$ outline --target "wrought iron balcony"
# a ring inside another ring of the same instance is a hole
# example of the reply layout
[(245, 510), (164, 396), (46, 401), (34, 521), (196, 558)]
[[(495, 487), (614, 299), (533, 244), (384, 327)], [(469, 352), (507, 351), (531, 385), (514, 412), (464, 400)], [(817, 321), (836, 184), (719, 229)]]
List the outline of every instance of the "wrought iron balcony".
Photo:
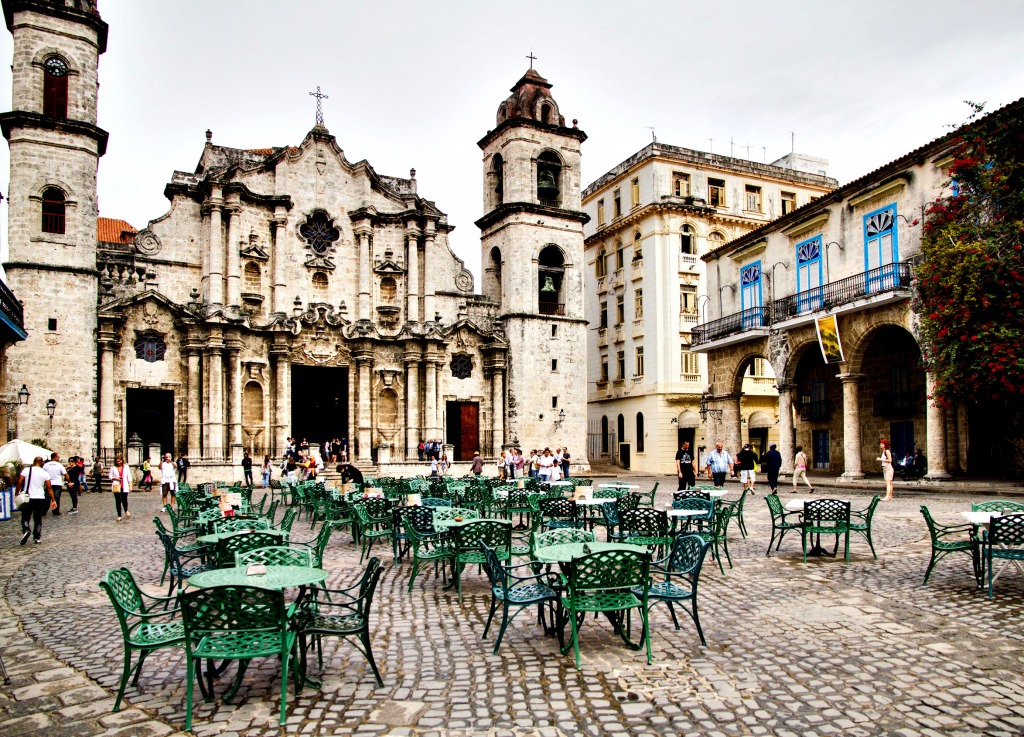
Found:
[(543, 315), (565, 315), (565, 307), (564, 303), (545, 302), (541, 301), (539, 304), (539, 313)]
[(780, 322), (798, 315), (831, 308), (856, 301), (872, 295), (909, 288), (912, 274), (910, 262), (898, 262), (890, 264), (786, 297), (775, 300), (773, 304), (773, 322)]
[(4, 343), (13, 342), (24, 340), (27, 336), (24, 326), (23, 307), (12, 291), (4, 283), (0, 281), (0, 323), (2, 323), (2, 334), (0, 338)]
[(692, 345), (696, 346), (729, 336), (757, 328), (767, 328), (770, 324), (769, 307), (757, 307), (747, 309), (710, 322), (695, 326), (692, 330)]

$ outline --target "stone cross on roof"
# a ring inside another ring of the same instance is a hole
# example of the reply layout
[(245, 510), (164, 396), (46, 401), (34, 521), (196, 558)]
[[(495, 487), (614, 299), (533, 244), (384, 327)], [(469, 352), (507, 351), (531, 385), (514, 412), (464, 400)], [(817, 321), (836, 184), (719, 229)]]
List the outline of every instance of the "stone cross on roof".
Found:
[(322, 107), (322, 99), (329, 99), (328, 95), (321, 93), (321, 87), (318, 85), (315, 93), (310, 91), (309, 95), (315, 97), (317, 101), (316, 106), (315, 121), (317, 126), (323, 127), (324, 123)]

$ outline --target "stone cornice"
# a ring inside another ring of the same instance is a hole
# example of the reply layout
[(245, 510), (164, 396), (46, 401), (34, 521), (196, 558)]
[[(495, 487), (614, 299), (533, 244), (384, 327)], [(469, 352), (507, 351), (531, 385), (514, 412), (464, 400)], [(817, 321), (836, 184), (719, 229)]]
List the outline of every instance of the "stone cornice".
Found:
[(476, 221), (475, 225), (483, 230), (495, 224), (510, 215), (521, 213), (550, 216), (568, 220), (574, 220), (583, 224), (589, 222), (590, 218), (588, 214), (578, 211), (574, 211), (527, 202), (514, 202), (510, 203), (503, 203)]
[(80, 135), (96, 140), (98, 156), (103, 156), (106, 151), (109, 134), (105, 131), (94, 125), (81, 121), (69, 119), (58, 119), (33, 112), (15, 110), (0, 114), (0, 128), (6, 140), (10, 140), (11, 131), (16, 128), (33, 128)]
[(106, 49), (108, 33), (108, 24), (101, 19), (98, 14), (88, 12), (63, 5), (58, 5), (42, 0), (3, 0), (3, 10), (7, 29), (13, 33), (14, 13), (21, 11), (35, 12), (41, 15), (56, 17), (85, 25), (96, 31), (99, 53), (104, 53)]
[(239, 182), (189, 184), (181, 182), (172, 182), (165, 185), (164, 196), (171, 201), (175, 195), (179, 195), (190, 198), (202, 204), (204, 208), (213, 206), (220, 207), (225, 207), (222, 197), (208, 197), (207, 192), (215, 186), (222, 187), (224, 195), (233, 194), (238, 195), (240, 201), (275, 210), (278, 206), (290, 210), (295, 205), (289, 195), (266, 195), (254, 192), (244, 184)]
[(527, 118), (513, 117), (501, 122), (495, 129), (491, 130), (478, 142), (478, 146), (482, 149), (486, 148), (490, 143), (502, 133), (511, 128), (524, 127), (576, 139), (580, 143), (584, 142), (588, 137), (585, 132), (577, 128), (571, 128), (564, 126), (543, 123)]

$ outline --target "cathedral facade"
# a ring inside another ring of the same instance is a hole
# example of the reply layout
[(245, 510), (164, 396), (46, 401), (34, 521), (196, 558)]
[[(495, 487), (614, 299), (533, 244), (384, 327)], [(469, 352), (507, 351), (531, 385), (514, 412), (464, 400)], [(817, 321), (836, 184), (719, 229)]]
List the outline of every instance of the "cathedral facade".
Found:
[[(586, 135), (564, 123), (546, 81), (531, 68), (499, 108), (496, 125), (478, 144), (484, 152), (483, 294), (475, 292), (473, 275), (449, 247), (447, 216), (419, 193), (414, 169), (405, 178), (379, 174), (367, 161), (351, 162), (320, 119), (299, 144), (247, 150), (216, 145), (209, 131), (195, 170), (174, 172), (165, 189), (170, 209), (138, 231), (123, 222), (96, 218), (96, 172), (108, 135), (96, 126), (98, 55), (105, 49), (107, 26), (89, 0), (2, 0), (14, 43), (13, 111), (0, 116), (11, 153), (8, 283), (24, 302), (28, 339), (8, 350), (8, 384), (58, 397), (53, 417), (19, 416), (19, 435), (45, 438), (61, 452), (110, 456), (134, 447), (153, 457), (159, 452), (183, 453), (212, 469), (238, 461), (243, 453), (279, 455), (289, 435), (314, 442), (346, 438), (357, 464), (385, 466), (416, 461), (422, 439), (442, 439), (453, 461), (470, 460), (477, 449), (494, 458), (504, 447), (570, 446), (577, 462), (585, 460), (585, 359), (579, 145)], [(78, 346), (73, 367), (51, 360)]]

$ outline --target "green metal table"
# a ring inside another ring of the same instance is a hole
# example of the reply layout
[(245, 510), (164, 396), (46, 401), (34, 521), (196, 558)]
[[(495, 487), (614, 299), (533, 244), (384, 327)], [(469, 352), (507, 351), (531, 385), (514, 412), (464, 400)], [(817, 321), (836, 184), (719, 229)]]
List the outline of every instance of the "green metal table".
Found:
[(624, 550), (642, 553), (650, 552), (645, 546), (630, 545), (625, 543), (592, 542), (590, 543), (567, 543), (538, 547), (534, 552), (534, 556), (537, 561), (547, 563), (570, 563), (572, 559), (581, 557), (587, 554), (583, 546), (587, 546), (592, 553), (614, 550)]
[[(250, 534), (250, 531), (244, 530), (238, 530), (236, 531), (217, 533), (212, 533), (196, 537), (196, 541), (204, 544), (215, 545), (220, 541), (237, 535), (246, 534)], [(288, 532), (282, 530), (272, 529), (257, 529), (253, 531), (277, 536), (283, 541), (287, 540), (289, 536)]]
[(328, 575), (324, 569), (300, 566), (271, 565), (266, 567), (266, 574), (250, 575), (246, 573), (247, 567), (235, 567), (212, 570), (196, 574), (188, 579), (188, 583), (199, 588), (227, 585), (251, 586), (274, 590), (280, 590), (292, 587), (302, 587), (323, 582)]

